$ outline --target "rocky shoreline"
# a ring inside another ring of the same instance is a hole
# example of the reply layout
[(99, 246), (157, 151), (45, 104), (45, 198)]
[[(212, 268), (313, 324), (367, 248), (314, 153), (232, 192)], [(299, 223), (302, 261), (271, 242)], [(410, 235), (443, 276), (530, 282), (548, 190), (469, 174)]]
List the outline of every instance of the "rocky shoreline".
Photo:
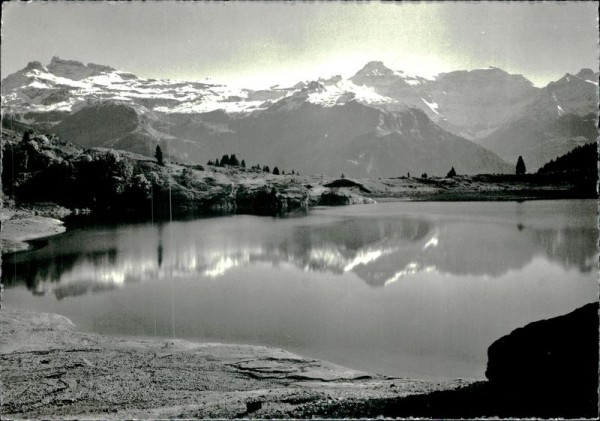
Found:
[(367, 418), (386, 417), (469, 418), (492, 417), (595, 418), (598, 414), (597, 378), (598, 356), (598, 305), (597, 301), (564, 316), (532, 323), (498, 340), (489, 348), (488, 381), (459, 379), (440, 381), (385, 377), (345, 368), (328, 362), (304, 358), (280, 349), (260, 346), (206, 343), (202, 344), (180, 340), (120, 338), (78, 331), (70, 320), (60, 315), (5, 309), (0, 312), (0, 379), (2, 383), (2, 401), (1, 414), (4, 419), (49, 418), (73, 419), (178, 418)]
[(341, 405), (349, 407), (373, 400), (390, 399), (452, 389), (471, 384), (469, 380), (431, 381), (391, 378), (344, 368), (327, 362), (303, 358), (283, 350), (268, 347), (244, 345), (200, 344), (179, 340), (146, 340), (119, 338), (79, 332), (65, 316), (4, 309), (0, 313), (0, 373), (3, 401), (1, 412), (3, 419), (42, 418), (72, 419), (77, 418), (230, 418), (241, 417), (264, 418), (303, 418), (322, 413)]
[(33, 209), (9, 207), (4, 207), (0, 213), (1, 231), (0, 246), (3, 254), (26, 250), (30, 246), (27, 241), (33, 240), (61, 233), (65, 231), (66, 227), (61, 219), (70, 214), (71, 212), (65, 209), (54, 206), (50, 206), (46, 209)]

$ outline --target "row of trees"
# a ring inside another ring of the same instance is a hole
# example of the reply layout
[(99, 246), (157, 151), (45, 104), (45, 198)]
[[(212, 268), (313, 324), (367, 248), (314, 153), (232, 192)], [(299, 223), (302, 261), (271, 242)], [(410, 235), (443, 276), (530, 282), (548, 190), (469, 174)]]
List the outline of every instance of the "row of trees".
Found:
[(246, 164), (244, 158), (240, 162), (234, 153), (230, 155), (224, 154), (220, 161), (218, 158), (214, 161), (209, 160), (207, 164), (222, 167), (228, 166), (226, 165), (237, 167), (246, 168)]
[[(243, 168), (246, 169), (246, 163), (244, 159), (240, 161), (234, 153), (230, 155), (226, 154), (219, 160), (218, 157), (215, 161), (209, 160), (207, 165), (223, 167), (228, 166)], [(155, 151), (155, 157), (159, 165), (165, 165), (164, 156), (161, 147), (157, 144)], [(253, 170), (271, 173), (271, 170), (269, 166), (261, 166), (259, 163), (249, 168)], [(281, 170), (277, 167), (274, 167), (272, 171), (273, 175), (284, 175), (286, 174), (285, 170)], [(288, 174), (295, 175), (299, 175), (299, 173), (293, 170)]]
[[(518, 175), (522, 175), (526, 173), (526, 168), (522, 156), (519, 156), (516, 166), (516, 174)], [(453, 166), (448, 173), (447, 172), (446, 178), (451, 178), (457, 176), (456, 170), (455, 170)], [(428, 178), (428, 174), (426, 173), (422, 173), (420, 178)], [(410, 178), (410, 172), (408, 172), (406, 177)], [(342, 173), (342, 178), (344, 178), (344, 176)]]
[[(244, 168), (247, 168), (245, 160), (242, 158), (241, 163), (235, 154), (228, 155), (226, 154), (222, 156), (221, 161), (217, 158), (215, 161), (209, 160), (207, 164), (210, 165), (222, 167), (229, 166)], [(271, 173), (270, 167), (266, 165), (262, 167), (259, 163), (250, 167), (251, 170), (260, 171)], [(273, 175), (284, 175), (287, 173), (283, 170), (280, 171), (278, 167), (274, 167), (272, 171)], [(294, 169), (288, 174), (295, 175), (299, 175)]]
[(598, 147), (595, 142), (580, 146), (579, 146), (567, 153), (548, 162), (538, 170), (538, 174), (564, 172), (597, 171), (598, 165)]
[[(519, 156), (518, 159), (516, 166), (516, 171), (515, 171), (517, 175), (524, 175), (526, 172), (526, 167), (523, 159), (522, 156)], [(453, 166), (450, 171), (447, 173), (446, 177), (449, 178), (455, 177), (457, 174)], [(426, 178), (428, 177), (427, 173), (423, 173), (420, 178)], [(410, 172), (406, 175), (410, 178)]]
[[(221, 167), (230, 166), (246, 168), (246, 164), (244, 159), (239, 161), (235, 154), (228, 155), (224, 154), (220, 161), (218, 158), (214, 161), (209, 160), (207, 164)], [(519, 156), (516, 166), (516, 175), (522, 175), (526, 173), (526, 167), (522, 156)], [(161, 148), (157, 144), (155, 156), (159, 165), (164, 165), (164, 157)], [(256, 170), (261, 170), (264, 172), (270, 172), (269, 166), (263, 166), (262, 169), (259, 163), (251, 167), (251, 169)], [(453, 166), (446, 176), (447, 178), (451, 178), (457, 175), (457, 174)], [(280, 171), (277, 166), (273, 170), (273, 175), (285, 175), (285, 171)], [(27, 131), (23, 137), (24, 141), (29, 139), (29, 134)], [(423, 173), (420, 178), (426, 178), (428, 177), (427, 173)], [(289, 173), (292, 175), (300, 175), (293, 170)], [(346, 178), (343, 173), (340, 178)], [(410, 172), (406, 175), (410, 178)]]

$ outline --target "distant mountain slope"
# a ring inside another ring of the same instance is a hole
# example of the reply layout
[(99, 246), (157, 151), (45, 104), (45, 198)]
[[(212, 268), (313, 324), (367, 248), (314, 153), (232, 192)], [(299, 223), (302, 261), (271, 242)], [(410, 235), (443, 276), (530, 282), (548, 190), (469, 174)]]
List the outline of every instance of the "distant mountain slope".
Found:
[(378, 94), (391, 100), (379, 104), (387, 109), (397, 109), (407, 105), (422, 109), (433, 121), (455, 134), (471, 139), (477, 139), (489, 133), (500, 126), (506, 119), (515, 116), (519, 111), (538, 91), (529, 80), (520, 75), (513, 75), (494, 67), (469, 71), (458, 71), (443, 73), (432, 80), (389, 69), (381, 62), (371, 62), (348, 80), (358, 85), (371, 88)]
[[(235, 142), (231, 147), (253, 160), (273, 160), (288, 168), (301, 168), (305, 171), (338, 175), (342, 173), (354, 177), (397, 176), (412, 173), (445, 174), (452, 165), (464, 174), (487, 172), (505, 172), (510, 170), (509, 166), (496, 156), (478, 145), (447, 132), (436, 125), (419, 109), (409, 109), (405, 111), (386, 111), (354, 101), (331, 107), (324, 107), (306, 102), (297, 103), (294, 98), (286, 98), (268, 110), (235, 121)], [(287, 111), (289, 107), (295, 107), (293, 112)]]
[[(32, 62), (25, 68), (6, 77), (2, 82), (2, 115), (13, 124), (24, 123), (48, 132), (56, 131), (65, 139), (83, 146), (110, 146), (151, 156), (157, 143), (163, 145), (174, 160), (204, 162), (227, 153), (240, 153), (265, 165), (279, 164), (302, 171), (337, 175), (342, 172), (358, 176), (391, 176), (413, 172), (445, 174), (453, 165), (460, 174), (507, 171), (506, 160), (513, 165), (519, 155), (523, 155), (529, 168), (534, 170), (547, 161), (591, 139), (591, 123), (597, 107), (597, 73), (585, 68), (576, 75), (568, 75), (542, 89), (534, 87), (526, 78), (495, 68), (448, 72), (429, 79), (388, 68), (380, 61), (369, 62), (348, 80), (338, 76), (300, 82), (293, 86), (254, 90), (231, 87), (211, 81), (177, 81), (146, 79), (102, 65), (82, 63), (54, 57), (48, 65)], [(494, 152), (497, 156), (457, 136), (471, 140)]]
[(142, 107), (136, 107), (129, 104), (110, 101), (105, 101), (85, 106), (70, 114), (49, 130), (67, 141), (83, 147), (110, 147), (129, 151), (153, 157), (156, 145), (162, 145), (171, 158), (176, 161), (195, 161), (206, 154), (206, 150), (200, 142), (178, 138), (154, 129), (153, 125), (161, 125), (159, 119), (155, 114)]
[(573, 114), (557, 117), (537, 117), (533, 115), (526, 115), (512, 123), (505, 125), (492, 135), (485, 139), (482, 144), (490, 150), (494, 151), (511, 163), (516, 163), (518, 156), (523, 156), (528, 170), (534, 172), (542, 165), (548, 161), (568, 152), (576, 147), (595, 141), (597, 136), (595, 126), (597, 117), (594, 113), (583, 117)]
[(538, 89), (533, 86), (531, 82), (521, 75), (513, 75), (497, 68), (491, 67), (486, 69), (480, 69), (469, 71), (457, 71), (440, 74), (428, 87), (433, 100), (438, 104), (438, 112), (443, 115), (446, 123), (446, 128), (454, 133), (475, 141), (494, 131), (509, 119), (514, 118), (531, 98), (537, 94)]
[(177, 114), (162, 116), (127, 105), (109, 102), (87, 106), (70, 115), (52, 129), (66, 140), (85, 147), (100, 146), (129, 150), (149, 156), (153, 155), (156, 144), (162, 144), (175, 161), (205, 162), (231, 152), (244, 156), (249, 162), (272, 166), (277, 165), (307, 173), (344, 174), (355, 177), (374, 176), (395, 176), (413, 173), (445, 174), (452, 165), (462, 174), (489, 172), (506, 173), (512, 169), (494, 154), (467, 140), (448, 133), (433, 123), (422, 111), (415, 109), (393, 112), (361, 104), (355, 101), (328, 107), (308, 102), (306, 93), (281, 100), (266, 110), (244, 116), (234, 116), (221, 112), (198, 114)]
[(589, 79), (591, 71), (585, 69), (576, 75), (567, 75), (555, 82), (549, 84), (513, 119), (504, 124), (495, 132), (483, 139), (480, 143), (511, 163), (515, 163), (519, 155), (523, 156), (529, 170), (534, 171), (549, 160), (566, 153), (577, 146), (596, 141), (597, 135), (596, 122), (598, 111), (598, 82)]

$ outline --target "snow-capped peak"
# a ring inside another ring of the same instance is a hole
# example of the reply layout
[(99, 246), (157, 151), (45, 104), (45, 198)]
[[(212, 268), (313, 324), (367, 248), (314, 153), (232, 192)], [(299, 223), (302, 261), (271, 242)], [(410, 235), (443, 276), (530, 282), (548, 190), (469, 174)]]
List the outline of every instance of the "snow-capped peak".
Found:
[[(309, 90), (308, 101), (315, 104), (319, 104), (323, 106), (332, 106), (354, 100), (369, 104), (386, 104), (398, 102), (397, 101), (379, 94), (371, 87), (356, 84), (349, 80), (340, 79), (337, 83), (324, 85), (318, 83), (318, 89)], [(316, 82), (311, 82), (310, 87), (311, 85)]]
[(26, 72), (27, 71), (37, 70), (46, 72), (49, 70), (38, 61), (31, 61), (33, 62), (29, 62), (25, 68), (22, 70)]
[(312, 93), (316, 92), (319, 93), (326, 91), (324, 86), (321, 82), (317, 81), (310, 81), (302, 90), (303, 92)]
[(425, 83), (427, 79), (410, 74), (402, 70), (393, 70), (387, 67), (380, 61), (373, 61), (366, 64), (362, 69), (349, 79), (351, 81), (357, 85), (375, 86), (377, 87), (397, 85), (398, 86), (408, 85), (415, 86)]
[(343, 79), (340, 75), (300, 82), (292, 87), (257, 91), (218, 84), (211, 79), (199, 81), (141, 79), (130, 73), (118, 71), (112, 67), (53, 57), (47, 67), (38, 62), (32, 62), (24, 69), (5, 78), (2, 88), (2, 106), (11, 112), (43, 111), (73, 111), (81, 104), (102, 100), (118, 101), (146, 107), (150, 110), (168, 113), (202, 113), (221, 109), (228, 113), (248, 113), (267, 108), (286, 97), (294, 97), (296, 102), (305, 101), (323, 106), (333, 106), (354, 100), (369, 104), (398, 106), (398, 99), (374, 88), (378, 84), (402, 85), (411, 90), (410, 85), (419, 85), (421, 78), (411, 76), (402, 71), (395, 71), (388, 68), (381, 62), (374, 61), (366, 64), (361, 71), (365, 78), (377, 80), (372, 84)]
[(90, 63), (86, 65), (81, 62), (72, 60), (65, 60), (58, 57), (54, 56), (46, 69), (56, 76), (66, 78), (77, 81), (83, 79), (93, 76), (96, 76), (107, 73), (115, 72), (115, 69), (107, 66)]
[(350, 79), (356, 78), (375, 77), (386, 77), (394, 75), (394, 71), (384, 65), (382, 61), (370, 61)]
[(335, 84), (342, 80), (342, 76), (340, 75), (334, 75), (329, 78), (325, 79), (326, 78), (319, 78), (318, 81), (324, 85), (330, 85)]

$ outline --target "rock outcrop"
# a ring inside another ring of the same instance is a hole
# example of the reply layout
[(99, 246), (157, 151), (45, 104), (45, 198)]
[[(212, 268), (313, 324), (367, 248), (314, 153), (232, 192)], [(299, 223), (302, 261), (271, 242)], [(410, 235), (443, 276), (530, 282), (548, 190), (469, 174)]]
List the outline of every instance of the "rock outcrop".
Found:
[(44, 201), (53, 202), (71, 209), (82, 208), (105, 214), (118, 215), (131, 214), (142, 219), (152, 216), (216, 214), (245, 213), (264, 215), (274, 215), (309, 209), (309, 192), (299, 179), (292, 176), (278, 176), (255, 170), (229, 166), (225, 168), (210, 166), (175, 164), (159, 165), (156, 161), (134, 153), (103, 148), (84, 149), (62, 141), (58, 138), (31, 134), (27, 140), (19, 140), (18, 136), (7, 131), (3, 135), (3, 184), (5, 193), (14, 197), (20, 204)]
[(354, 204), (364, 204), (375, 203), (374, 199), (367, 198), (355, 193), (350, 190), (346, 188), (330, 188), (322, 193), (319, 200), (318, 204), (322, 206), (342, 206)]
[(374, 418), (378, 416), (397, 418), (417, 417), (446, 419), (495, 417), (512, 419), (521, 418), (598, 418), (598, 302), (589, 304), (566, 315), (529, 324), (499, 339), (490, 346), (487, 376), (490, 380), (468, 384), (450, 391), (444, 391), (372, 402), (361, 402), (355, 405), (340, 405), (329, 410), (327, 415), (322, 412), (316, 416), (328, 415), (337, 418)]
[[(493, 343), (488, 350), (488, 362), (486, 374), (491, 386), (520, 400), (547, 401), (549, 407), (568, 403), (571, 408), (598, 408), (598, 388), (599, 344), (598, 340), (599, 320), (598, 315), (599, 303), (595, 302), (586, 305), (568, 314), (550, 319), (534, 322), (517, 329)], [(559, 414), (565, 416), (569, 414)]]

